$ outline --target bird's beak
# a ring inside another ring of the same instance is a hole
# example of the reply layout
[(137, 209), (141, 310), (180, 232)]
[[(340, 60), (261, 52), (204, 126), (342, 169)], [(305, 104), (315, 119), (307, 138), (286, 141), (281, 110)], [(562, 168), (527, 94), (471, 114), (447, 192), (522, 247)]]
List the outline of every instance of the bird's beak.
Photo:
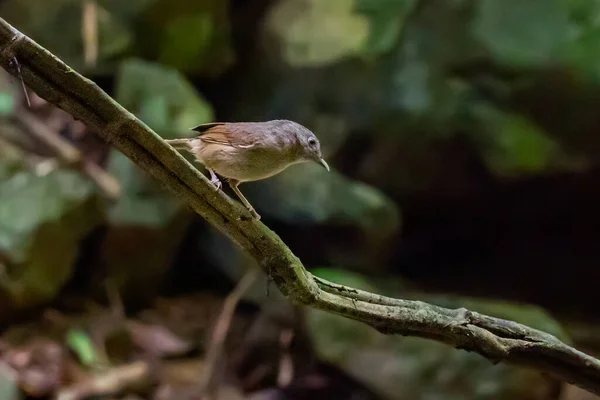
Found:
[(328, 170), (326, 171), (330, 171), (330, 169), (326, 161), (322, 158), (320, 158), (319, 163), (326, 169)]

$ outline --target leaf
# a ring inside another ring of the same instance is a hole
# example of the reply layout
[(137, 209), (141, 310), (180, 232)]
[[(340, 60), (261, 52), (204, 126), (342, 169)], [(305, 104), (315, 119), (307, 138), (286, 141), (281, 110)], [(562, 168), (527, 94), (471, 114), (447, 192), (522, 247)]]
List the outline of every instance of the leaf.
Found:
[(539, 173), (557, 165), (561, 154), (561, 148), (537, 126), (526, 118), (515, 114), (506, 113), (491, 107), (487, 107), (483, 105), (478, 105), (475, 112), (480, 122), (481, 130), (470, 134), (479, 146), (488, 167), (496, 174), (500, 176), (510, 176), (535, 173)]
[(483, 51), (474, 40), (470, 27), (472, 20), (472, 1), (463, 1), (434, 0), (422, 3), (406, 22), (401, 41), (384, 61), (385, 90), (390, 113), (404, 112), (407, 117), (403, 118), (404, 123), (410, 122), (422, 130), (430, 129), (443, 132), (450, 130), (449, 124), (458, 113), (464, 100), (464, 95), (470, 90), (470, 83), (451, 78), (451, 69), (458, 64), (465, 64), (480, 57)]
[(19, 388), (18, 377), (16, 372), (2, 361), (0, 364), (0, 399), (7, 400), (22, 400), (24, 397)]
[(550, 63), (554, 63), (563, 59), (566, 48), (569, 27), (568, 22), (568, 8), (565, 0), (530, 0), (526, 1), (516, 0), (481, 0), (477, 2), (476, 15), (473, 25), (474, 33), (479, 40), (499, 63), (517, 67), (542, 67)]
[(7, 73), (1, 70), (0, 75), (0, 117), (4, 117), (13, 115), (15, 107), (15, 102), (16, 90), (15, 85), (13, 82), (15, 78), (13, 78)]
[(364, 49), (365, 53), (375, 56), (387, 52), (393, 48), (399, 38), (400, 33), (407, 17), (417, 2), (416, 0), (356, 0), (356, 12), (366, 16), (369, 20), (369, 36)]
[(283, 0), (275, 5), (267, 17), (266, 27), (278, 40), (282, 47), (282, 56), (293, 67), (316, 67), (331, 64), (345, 57), (361, 55), (369, 37), (369, 24), (366, 17), (357, 13), (354, 8), (354, 0)]
[[(319, 165), (311, 163), (291, 167), (270, 179), (247, 186), (247, 191), (261, 212), (283, 221), (304, 225), (315, 225), (328, 223), (333, 225), (358, 227), (369, 236), (386, 237), (392, 234), (399, 228), (401, 217), (394, 203), (386, 196), (375, 188), (349, 179), (334, 171), (329, 172)], [(269, 207), (276, 203), (278, 207)]]
[(9, 116), (13, 114), (15, 108), (14, 97), (12, 93), (6, 92), (0, 92), (0, 116)]
[(67, 334), (67, 346), (76, 353), (81, 363), (88, 367), (93, 368), (98, 366), (98, 356), (93, 342), (87, 333), (80, 329), (70, 329)]
[(191, 1), (187, 0), (156, 0), (152, 6), (143, 14), (148, 24), (144, 42), (140, 44), (146, 47), (145, 58), (156, 59), (165, 65), (176, 68), (186, 73), (197, 75), (201, 74), (213, 77), (221, 74), (235, 62), (235, 56), (231, 35), (229, 1), (216, 0)]
[(169, 22), (165, 31), (165, 44), (161, 49), (160, 60), (165, 64), (173, 66), (179, 69), (192, 70), (197, 67), (203, 61), (210, 57), (207, 53), (210, 47), (211, 41), (215, 33), (214, 21), (209, 14), (198, 14), (196, 15), (183, 16)]
[(80, 242), (102, 219), (102, 206), (98, 200), (93, 184), (76, 172), (63, 170), (56, 170), (44, 176), (39, 176), (30, 171), (18, 170), (0, 181), (0, 251), (8, 257), (8, 274), (0, 277), (1, 290), (9, 297), (15, 307), (20, 308), (33, 306), (51, 300), (69, 278), (79, 249)]
[(192, 136), (191, 128), (203, 123), (212, 121), (213, 117), (212, 107), (183, 75), (174, 69), (135, 59), (131, 59), (122, 63), (117, 77), (116, 92), (116, 100), (135, 114), (152, 128), (157, 131), (166, 138)]
[(600, 1), (572, 0), (569, 2), (570, 10), (570, 27), (568, 39), (568, 60), (569, 64), (585, 74), (589, 74), (596, 82), (600, 82)]

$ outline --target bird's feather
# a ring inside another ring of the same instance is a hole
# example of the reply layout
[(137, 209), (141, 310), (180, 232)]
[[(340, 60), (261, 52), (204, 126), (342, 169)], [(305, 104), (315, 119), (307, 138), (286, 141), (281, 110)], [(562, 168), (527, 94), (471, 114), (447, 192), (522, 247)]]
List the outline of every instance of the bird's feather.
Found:
[(233, 124), (218, 122), (202, 124), (192, 129), (193, 130), (199, 133), (199, 139), (206, 143), (219, 144), (239, 148), (249, 148), (254, 146), (255, 142), (254, 138), (246, 133), (240, 126), (242, 124)]
[(201, 135), (209, 129), (219, 125), (225, 125), (228, 123), (220, 122), (213, 122), (209, 123), (205, 123), (197, 126), (191, 129), (193, 131), (197, 132)]

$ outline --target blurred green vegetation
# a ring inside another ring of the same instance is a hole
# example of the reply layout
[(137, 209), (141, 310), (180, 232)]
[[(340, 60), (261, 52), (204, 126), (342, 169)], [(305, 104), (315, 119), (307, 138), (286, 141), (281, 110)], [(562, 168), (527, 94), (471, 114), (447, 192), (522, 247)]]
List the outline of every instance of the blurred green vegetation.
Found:
[[(215, 120), (259, 120), (282, 118), (297, 120), (316, 132), (333, 173), (311, 165), (297, 165), (275, 177), (242, 188), (269, 226), (276, 230), (309, 267), (324, 265), (336, 268), (333, 280), (364, 279), (341, 271), (354, 270), (366, 274), (392, 274), (406, 219), (403, 199), (449, 202), (486, 192), (489, 182), (499, 185), (563, 173), (585, 174), (595, 169), (600, 148), (600, 0), (278, 0), (259, 2), (212, 0), (96, 0), (97, 35), (88, 36), (81, 0), (5, 0), (0, 5), (1, 16), (100, 85), (164, 138), (189, 137), (193, 126)], [(57, 156), (25, 135), (27, 130), (14, 119), (24, 104), (18, 83), (2, 74), (0, 86), (0, 319), (6, 320), (32, 308), (52, 303), (85, 266), (94, 272), (81, 284), (96, 295), (108, 280), (118, 288), (126, 303), (148, 303), (170, 283), (205, 284), (204, 289), (215, 290), (202, 278), (177, 277), (177, 260), (195, 270), (213, 269), (235, 281), (252, 263), (200, 222), (187, 209), (124, 156), (102, 143), (77, 136), (65, 116), (53, 117), (41, 106), (32, 110), (60, 136), (67, 138), (121, 183), (120, 197), (111, 201), (75, 166), (57, 162), (46, 173), (42, 165)], [(374, 386), (384, 398), (414, 398), (427, 387), (428, 398), (545, 399), (554, 383), (534, 373), (510, 367), (495, 368), (476, 356), (415, 339), (386, 338), (366, 327), (312, 310), (307, 317), (319, 356), (365, 384)], [(454, 307), (466, 305), (563, 335), (557, 322), (537, 308), (506, 303), (482, 303), (461, 297), (426, 295), (432, 301)], [(355, 367), (389, 359), (389, 348), (398, 363), (385, 374)], [(75, 333), (70, 343), (87, 363), (94, 359), (91, 346)], [(97, 44), (97, 59), (87, 62), (84, 54)], [(178, 260), (182, 247), (197, 255)], [(257, 288), (251, 301), (264, 301)], [(406, 296), (408, 291), (394, 290), (391, 295)], [(437, 209), (424, 207), (434, 220)]]

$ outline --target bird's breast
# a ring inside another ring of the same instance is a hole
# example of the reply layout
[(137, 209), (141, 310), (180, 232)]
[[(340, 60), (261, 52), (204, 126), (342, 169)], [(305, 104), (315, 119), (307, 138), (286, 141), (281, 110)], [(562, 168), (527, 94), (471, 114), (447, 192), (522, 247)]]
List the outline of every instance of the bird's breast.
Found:
[(270, 177), (282, 171), (290, 165), (294, 163), (294, 159), (289, 153), (281, 151), (262, 148), (240, 148), (218, 144), (199, 142), (196, 146), (192, 146), (194, 150), (197, 160), (223, 177), (235, 179), (244, 182), (260, 180)]

